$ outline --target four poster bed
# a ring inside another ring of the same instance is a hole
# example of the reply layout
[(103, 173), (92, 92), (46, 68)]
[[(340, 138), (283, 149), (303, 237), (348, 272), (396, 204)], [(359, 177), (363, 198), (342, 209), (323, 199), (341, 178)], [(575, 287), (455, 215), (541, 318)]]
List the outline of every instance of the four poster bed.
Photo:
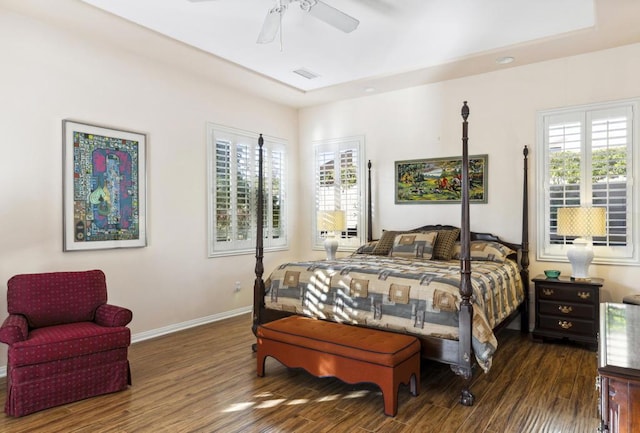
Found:
[[(471, 232), (469, 226), (468, 106), (465, 100), (462, 110), (462, 171), (461, 194), (462, 220), (460, 228), (447, 225), (430, 225), (400, 232), (385, 231), (378, 242), (370, 242), (353, 255), (335, 260), (305, 261), (280, 265), (264, 282), (263, 277), (263, 228), (258, 224), (255, 274), (253, 320), (254, 333), (259, 325), (294, 314), (411, 334), (420, 340), (422, 357), (449, 364), (454, 372), (466, 379), (461, 394), (461, 403), (470, 406), (475, 398), (468, 388), (475, 364), (486, 371), (490, 368), (492, 356), (497, 346), (494, 331), (508, 325), (520, 312), (522, 332), (528, 332), (528, 218), (527, 169), (528, 149), (524, 148), (524, 171), (522, 237), (520, 244), (506, 242), (491, 234)], [(262, 140), (260, 136), (259, 149), (258, 222), (263, 219)], [(368, 238), (372, 239), (371, 202), (371, 163), (369, 163), (368, 210)]]

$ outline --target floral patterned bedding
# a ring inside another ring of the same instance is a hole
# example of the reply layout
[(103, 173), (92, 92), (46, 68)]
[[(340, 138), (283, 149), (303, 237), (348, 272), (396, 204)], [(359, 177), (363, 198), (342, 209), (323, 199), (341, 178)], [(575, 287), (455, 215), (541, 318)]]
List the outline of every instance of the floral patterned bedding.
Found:
[[(279, 266), (266, 281), (265, 308), (287, 311), (323, 319), (454, 340), (458, 340), (458, 325), (460, 270), (460, 260), (442, 261), (367, 255), (356, 255), (342, 259), (288, 263)], [(503, 262), (474, 260), (471, 262), (474, 312), (473, 327), (473, 348), (479, 365), (486, 371), (490, 368), (492, 356), (498, 346), (492, 330), (515, 310), (524, 298), (523, 286), (517, 264), (510, 259)]]

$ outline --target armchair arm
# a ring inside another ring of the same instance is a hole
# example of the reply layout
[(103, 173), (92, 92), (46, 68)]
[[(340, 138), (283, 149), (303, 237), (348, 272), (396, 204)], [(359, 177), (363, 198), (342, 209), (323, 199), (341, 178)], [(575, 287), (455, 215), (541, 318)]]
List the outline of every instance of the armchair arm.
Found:
[(128, 309), (121, 307), (108, 304), (101, 304), (96, 310), (95, 317), (95, 321), (98, 325), (110, 327), (125, 326), (132, 320), (132, 311)]
[(10, 314), (5, 320), (0, 328), (0, 342), (10, 345), (17, 342), (26, 340), (28, 336), (28, 331), (29, 329), (26, 317), (19, 314)]

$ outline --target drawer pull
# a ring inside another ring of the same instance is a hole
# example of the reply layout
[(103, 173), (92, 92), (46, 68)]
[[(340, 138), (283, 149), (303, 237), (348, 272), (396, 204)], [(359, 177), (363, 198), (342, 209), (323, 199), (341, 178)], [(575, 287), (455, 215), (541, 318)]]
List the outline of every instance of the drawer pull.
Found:
[(562, 313), (567, 314), (571, 313), (573, 310), (571, 306), (559, 306), (558, 308)]
[(578, 292), (577, 294), (581, 299), (586, 300), (590, 298), (591, 294), (591, 293), (586, 291), (584, 292)]
[(554, 294), (554, 290), (552, 289), (547, 288), (543, 288), (542, 291), (545, 296), (550, 296)]
[(558, 325), (564, 329), (569, 329), (573, 326), (572, 323), (572, 322), (563, 321), (559, 321), (558, 324)]

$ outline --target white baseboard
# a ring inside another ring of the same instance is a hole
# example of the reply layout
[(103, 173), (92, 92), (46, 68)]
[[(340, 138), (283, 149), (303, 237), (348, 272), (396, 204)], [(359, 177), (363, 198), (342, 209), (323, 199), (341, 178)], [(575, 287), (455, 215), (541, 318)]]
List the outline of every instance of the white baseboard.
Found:
[[(150, 339), (202, 325), (218, 321), (229, 318), (248, 313), (252, 311), (252, 306), (241, 308), (204, 317), (159, 328), (152, 330), (134, 334), (132, 336), (132, 343), (136, 343), (142, 341)], [(7, 371), (6, 365), (0, 366), (0, 377), (6, 377)]]
[(132, 335), (132, 343), (135, 343), (146, 340), (198, 326), (241, 315), (252, 311), (252, 307), (250, 306), (238, 309), (212, 315), (184, 322), (179, 323)]

